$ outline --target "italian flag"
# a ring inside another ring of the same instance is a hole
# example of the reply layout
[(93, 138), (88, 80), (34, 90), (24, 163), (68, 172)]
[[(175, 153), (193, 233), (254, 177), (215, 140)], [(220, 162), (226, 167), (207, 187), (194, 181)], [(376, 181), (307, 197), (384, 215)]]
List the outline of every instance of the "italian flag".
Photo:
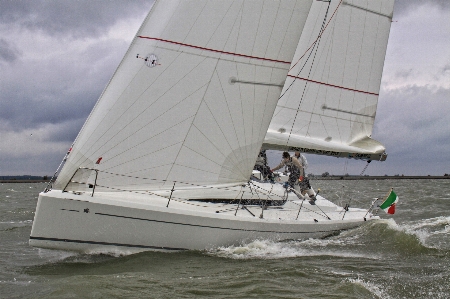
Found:
[(395, 208), (396, 204), (398, 201), (398, 197), (392, 189), (390, 193), (384, 202), (380, 205), (380, 209), (384, 210), (386, 213), (390, 214), (394, 214), (395, 212)]

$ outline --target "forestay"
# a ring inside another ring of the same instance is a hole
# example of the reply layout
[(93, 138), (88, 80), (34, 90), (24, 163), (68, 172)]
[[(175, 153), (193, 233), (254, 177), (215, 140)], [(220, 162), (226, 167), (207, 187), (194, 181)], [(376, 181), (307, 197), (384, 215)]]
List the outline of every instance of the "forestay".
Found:
[(70, 185), (65, 187), (79, 167), (95, 168), (101, 171), (102, 185), (113, 186), (118, 189), (137, 189), (145, 187), (136, 185), (131, 186), (116, 174), (148, 178), (145, 188), (171, 188), (174, 181), (197, 185), (240, 184), (248, 180), (274, 111), (305, 22), (313, 0), (282, 1), (211, 1), (166, 0), (156, 1), (115, 73), (102, 94), (75, 141), (71, 152), (54, 188), (70, 190)]
[(312, 6), (295, 54), (294, 59), (264, 142), (264, 147), (268, 149), (299, 150), (312, 153), (372, 160), (382, 160), (386, 158), (384, 146), (371, 138), (375, 118), (383, 66), (392, 16), (394, 0), (351, 0), (337, 1), (315, 1)]

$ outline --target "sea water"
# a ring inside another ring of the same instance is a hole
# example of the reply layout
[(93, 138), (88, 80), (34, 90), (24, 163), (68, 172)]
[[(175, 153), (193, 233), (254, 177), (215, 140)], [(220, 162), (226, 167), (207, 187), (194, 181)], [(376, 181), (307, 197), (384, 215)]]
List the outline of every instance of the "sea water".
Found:
[(365, 208), (369, 207), (373, 198), (382, 197), (393, 187), (400, 199), (394, 216), (379, 213), (384, 220), (375, 222), (371, 221), (360, 227), (342, 232), (338, 235), (322, 239), (312, 239), (303, 241), (275, 242), (260, 240), (237, 247), (216, 248), (208, 251), (148, 252), (133, 254), (126, 252), (103, 252), (88, 254), (32, 248), (28, 244), (38, 193), (44, 189), (45, 184), (0, 184), (0, 298), (450, 298), (450, 180), (377, 180), (341, 181), (311, 180), (313, 187), (320, 190), (321, 194), (336, 203)]

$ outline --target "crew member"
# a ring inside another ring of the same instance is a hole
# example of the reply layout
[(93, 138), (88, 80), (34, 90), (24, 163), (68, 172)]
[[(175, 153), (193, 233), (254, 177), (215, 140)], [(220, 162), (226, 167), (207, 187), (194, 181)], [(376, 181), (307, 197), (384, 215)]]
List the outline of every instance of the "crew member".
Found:
[(291, 188), (296, 189), (300, 189), (298, 184), (299, 182), (300, 172), (302, 168), (302, 166), (298, 159), (294, 156), (295, 157), (291, 157), (288, 152), (283, 152), (282, 156), (282, 160), (280, 164), (279, 165), (272, 169), (272, 172), (277, 170), (283, 167), (287, 167), (290, 173), (289, 177), (288, 182)]
[(304, 155), (299, 152), (301, 151), (295, 151), (294, 155), (300, 163), (302, 166), (302, 168), (300, 170), (300, 176), (306, 176), (307, 161)]
[(260, 171), (262, 176), (262, 179), (265, 180), (270, 180), (272, 183), (274, 179), (273, 176), (273, 175), (268, 165), (267, 166), (267, 161), (266, 150), (262, 150), (262, 148), (257, 158), (256, 163), (254, 167), (254, 169)]
[(302, 166), (300, 173), (299, 184), (300, 189), (302, 194), (303, 194), (307, 193), (310, 197), (314, 197), (314, 192), (311, 187), (309, 180), (309, 179), (306, 175), (306, 170), (308, 166), (308, 163), (304, 155), (302, 154), (298, 151), (296, 151), (294, 155), (299, 161)]

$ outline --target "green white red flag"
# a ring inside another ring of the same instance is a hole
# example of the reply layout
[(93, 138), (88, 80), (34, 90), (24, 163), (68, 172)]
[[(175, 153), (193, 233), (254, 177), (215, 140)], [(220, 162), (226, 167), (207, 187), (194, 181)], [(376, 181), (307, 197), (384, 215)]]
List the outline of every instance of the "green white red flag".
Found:
[(380, 209), (384, 210), (386, 213), (390, 214), (394, 214), (395, 212), (395, 208), (396, 204), (398, 201), (398, 197), (394, 191), (392, 189), (390, 193), (384, 202), (380, 205)]

